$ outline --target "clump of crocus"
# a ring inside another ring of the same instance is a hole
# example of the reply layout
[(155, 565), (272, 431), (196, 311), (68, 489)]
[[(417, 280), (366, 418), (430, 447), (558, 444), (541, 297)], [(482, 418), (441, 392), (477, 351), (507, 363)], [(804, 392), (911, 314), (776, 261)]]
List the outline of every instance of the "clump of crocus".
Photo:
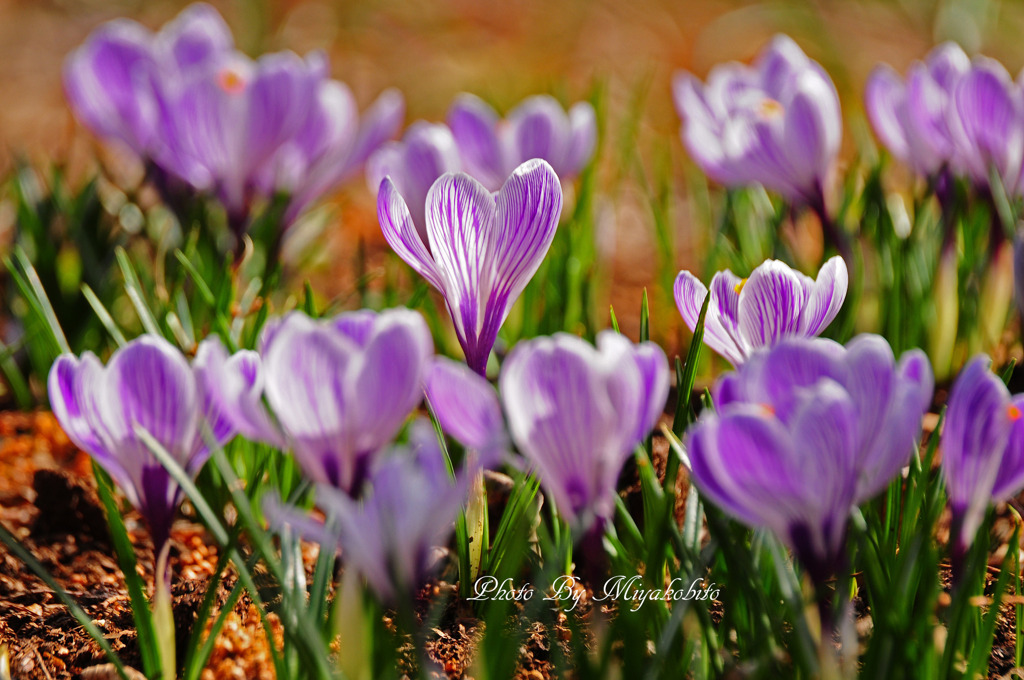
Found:
[(282, 224), (289, 225), (303, 207), (359, 168), (373, 150), (397, 131), (403, 115), (403, 102), (397, 92), (384, 93), (361, 124), (353, 98), (345, 85), (328, 79), (326, 59), (317, 52), (303, 60), (291, 52), (272, 53), (255, 61), (234, 49), (231, 35), (217, 11), (206, 5), (193, 5), (155, 35), (137, 23), (122, 18), (100, 28), (68, 58), (64, 73), (65, 88), (74, 113), (99, 137), (120, 141), (147, 163), (158, 186), (170, 198), (169, 185), (185, 183), (197, 191), (213, 193), (224, 206), (233, 229), (238, 235), (247, 228), (254, 204), (288, 196)]
[(136, 339), (114, 352), (105, 368), (90, 351), (77, 358), (72, 355), (60, 355), (50, 370), (48, 386), (53, 412), (69, 438), (107, 471), (132, 505), (137, 508), (149, 527), (157, 557), (152, 605), (163, 673), (173, 678), (175, 666), (174, 626), (171, 605), (168, 561), (171, 527), (184, 492), (153, 452), (154, 443), (163, 449), (190, 475), (195, 476), (210, 455), (209, 438), (219, 446), (235, 433), (209, 397), (200, 376), (210, 358), (213, 346), (208, 340), (200, 344), (196, 359), (191, 366), (182, 353), (161, 337), (147, 335)]
[(1024, 421), (1021, 417), (1024, 410), (1024, 395), (1011, 396), (1005, 384), (988, 369), (991, 361), (985, 354), (972, 358), (959, 375), (950, 393), (941, 440), (943, 473), (952, 514), (951, 547), (955, 579), (960, 577), (965, 554), (972, 544), (990, 504), (1010, 499), (1024, 487)]
[(752, 355), (737, 371), (720, 377), (714, 388), (714, 409), (706, 410), (687, 433), (686, 447), (694, 480), (703, 494), (720, 508), (746, 525), (768, 528), (793, 550), (819, 592), (824, 627), (831, 625), (824, 590), (826, 581), (844, 567), (844, 549), (851, 510), (883, 490), (911, 458), (933, 390), (932, 374), (923, 351), (911, 350), (897, 363), (887, 342), (879, 336), (861, 335), (845, 346), (822, 338), (791, 338)]
[(419, 121), (409, 127), (400, 142), (390, 142), (385, 144), (372, 155), (367, 163), (366, 174), (371, 190), (376, 193), (385, 177), (389, 177), (408, 207), (417, 230), (422, 240), (427, 241), (425, 209), (427, 195), (436, 180), (446, 173), (462, 171), (462, 165), (454, 137), (446, 125)]
[(223, 414), (241, 434), (253, 439), (291, 450), (305, 475), (314, 482), (328, 484), (354, 495), (360, 490), (378, 451), (391, 442), (410, 413), (422, 399), (424, 374), (433, 349), (429, 330), (418, 312), (397, 308), (379, 313), (367, 310), (345, 313), (329, 319), (315, 320), (298, 311), (267, 324), (262, 333), (259, 352), (241, 351), (229, 356), (222, 346), (214, 347), (204, 379)]
[(476, 468), (460, 470), (454, 478), (449, 472), (435, 433), (428, 421), (418, 420), (411, 425), (408, 445), (391, 446), (372, 464), (364, 497), (357, 500), (329, 485), (317, 485), (316, 502), (329, 521), (326, 525), (313, 522), (308, 516), (273, 502), (267, 504), (268, 517), (272, 525), (292, 525), (295, 531), (308, 538), (340, 549), (345, 565), (361, 575), (384, 604), (396, 605), (413, 597), (416, 589), (435, 567), (437, 560), (436, 547), (446, 544), (454, 527), (454, 521), (466, 498), (468, 483)]
[(955, 114), (954, 91), (959, 79), (970, 69), (970, 59), (956, 43), (943, 43), (931, 51), (923, 62), (916, 62), (909, 67), (905, 81), (888, 65), (877, 66), (869, 78), (865, 92), (865, 108), (875, 133), (893, 156), (922, 175), (936, 179), (954, 164), (956, 150), (950, 123)]
[(704, 85), (688, 72), (679, 72), (674, 81), (675, 103), (683, 121), (682, 138), (691, 156), (704, 172), (717, 182), (730, 187), (756, 183), (781, 194), (793, 204), (809, 206), (819, 214), (826, 229), (832, 228), (825, 209), (825, 188), (841, 143), (842, 123), (839, 100), (834, 84), (819, 64), (808, 57), (792, 39), (780, 34), (764, 49), (751, 66), (732, 63), (714, 67)]
[(567, 111), (550, 95), (535, 95), (524, 100), (502, 120), (494, 109), (475, 95), (461, 94), (449, 109), (447, 120), (456, 141), (465, 170), (492, 191), (497, 191), (516, 168), (530, 159), (539, 158), (547, 161), (560, 178), (568, 180), (578, 175), (594, 153), (597, 137), (596, 118), (592, 104), (579, 101)]
[[(713, 276), (710, 288), (711, 298), (705, 320), (704, 342), (712, 349), (738, 367), (755, 349), (773, 345), (788, 337), (810, 337), (820, 335), (837, 315), (845, 299), (848, 286), (848, 272), (844, 260), (836, 255), (824, 263), (815, 281), (777, 260), (768, 260), (758, 266), (748, 278), (742, 279), (728, 270), (718, 272)], [(708, 288), (689, 271), (681, 271), (677, 277), (674, 288), (676, 303), (680, 313), (691, 330), (696, 328)]]
[(547, 162), (537, 159), (525, 162), (514, 171), (497, 193), (493, 194), (477, 180), (463, 173), (447, 173), (434, 183), (427, 195), (425, 209), (427, 240), (419, 234), (406, 201), (390, 178), (383, 179), (378, 196), (378, 216), (385, 238), (398, 255), (444, 295), (458, 338), (470, 367), (483, 375), (498, 332), (512, 306), (540, 265), (554, 237), (562, 207), (562, 191), (558, 178)]

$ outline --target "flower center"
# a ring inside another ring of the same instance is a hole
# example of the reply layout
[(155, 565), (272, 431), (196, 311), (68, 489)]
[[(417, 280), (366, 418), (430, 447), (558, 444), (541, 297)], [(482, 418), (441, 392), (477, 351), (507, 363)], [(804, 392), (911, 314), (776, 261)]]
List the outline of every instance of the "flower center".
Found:
[(784, 113), (784, 107), (777, 101), (770, 98), (765, 98), (760, 103), (757, 110), (758, 114), (764, 119), (771, 119), (779, 117)]
[(734, 292), (739, 295), (745, 286), (747, 282), (747, 278), (743, 278), (739, 283), (734, 286)]
[(1014, 404), (1010, 404), (1007, 408), (1007, 413), (1011, 421), (1015, 421), (1021, 418), (1022, 414), (1021, 410)]
[(218, 84), (223, 90), (229, 94), (238, 94), (245, 90), (246, 82), (242, 75), (237, 71), (231, 68), (224, 68), (218, 74)]
[(771, 417), (775, 416), (775, 409), (769, 404), (763, 403), (758, 405), (763, 411), (765, 415)]

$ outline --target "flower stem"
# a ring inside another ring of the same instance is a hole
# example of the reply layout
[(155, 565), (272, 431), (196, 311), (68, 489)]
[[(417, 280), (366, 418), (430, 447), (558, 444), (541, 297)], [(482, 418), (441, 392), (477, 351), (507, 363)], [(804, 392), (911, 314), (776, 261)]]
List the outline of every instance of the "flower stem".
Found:
[(170, 541), (164, 541), (160, 547), (157, 559), (154, 588), (155, 592), (152, 602), (153, 623), (158, 645), (162, 680), (173, 680), (176, 676), (176, 656), (175, 629), (172, 604), (171, 583), (168, 561), (170, 545)]

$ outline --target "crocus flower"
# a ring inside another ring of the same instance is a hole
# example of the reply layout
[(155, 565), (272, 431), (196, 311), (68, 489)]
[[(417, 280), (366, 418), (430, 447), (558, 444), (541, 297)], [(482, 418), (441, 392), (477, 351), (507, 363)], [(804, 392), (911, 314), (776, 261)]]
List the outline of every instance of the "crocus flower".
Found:
[[(272, 525), (291, 525), (300, 534), (325, 544), (340, 547), (345, 564), (362, 575), (381, 601), (393, 605), (401, 598), (412, 598), (416, 589), (429, 574), (436, 561), (434, 548), (447, 543), (459, 510), (466, 500), (469, 475), (461, 471), (454, 480), (449, 473), (435, 434), (429, 423), (421, 420), (412, 424), (408, 446), (396, 446), (386, 451), (375, 463), (369, 477), (366, 495), (358, 501), (331, 486), (319, 485), (316, 490), (316, 502), (329, 519), (329, 524), (316, 526), (306, 517), (271, 502), (268, 515)], [(336, 528), (337, 534), (330, 534), (332, 526)]]
[(989, 187), (990, 172), (995, 171), (1009, 195), (1021, 193), (1021, 165), (1024, 158), (1024, 92), (999, 62), (983, 57), (975, 57), (968, 72), (958, 79), (952, 98), (953, 105), (948, 122), (955, 147), (954, 169), (960, 174), (966, 175), (978, 186)]
[(989, 370), (990, 359), (983, 354), (971, 359), (959, 375), (950, 393), (941, 440), (942, 464), (953, 521), (952, 549), (955, 563), (959, 562), (972, 543), (990, 504), (1010, 499), (1024, 487), (1024, 421), (1021, 416), (1024, 405), (1024, 395), (1011, 395), (1003, 382)]
[(959, 80), (971, 67), (970, 59), (957, 44), (950, 42), (934, 48), (923, 62), (915, 62), (909, 69), (905, 81), (889, 66), (881, 65), (874, 70), (868, 80), (865, 92), (865, 108), (876, 134), (893, 156), (923, 175), (934, 176), (953, 162), (956, 151), (949, 122), (954, 114), (953, 94)]
[(442, 429), (471, 450), (479, 452), (483, 468), (497, 462), (508, 449), (509, 443), (498, 395), (489, 382), (464, 364), (439, 356), (434, 358), (427, 372), (425, 383), (425, 393)]
[(68, 99), (77, 116), (99, 136), (124, 143), (147, 163), (152, 178), (170, 204), (178, 201), (179, 185), (215, 195), (225, 207), (231, 226), (238, 235), (247, 227), (254, 204), (287, 197), (282, 223), (289, 226), (308, 204), (360, 169), (372, 151), (398, 131), (405, 107), (397, 91), (384, 92), (360, 123), (351, 93), (343, 84), (329, 79), (325, 56), (316, 52), (303, 59), (290, 52), (271, 53), (255, 61), (234, 49), (230, 32), (215, 9), (207, 5), (193, 5), (155, 35), (134, 21), (116, 20), (101, 27), (66, 62), (64, 77)]
[[(799, 336), (809, 337), (819, 335), (837, 315), (845, 299), (848, 285), (848, 274), (845, 261), (836, 255), (825, 263), (814, 280), (790, 268), (779, 260), (768, 260), (758, 266), (748, 278), (742, 279), (728, 270), (718, 272), (712, 279), (710, 290), (711, 298), (705, 320), (704, 342), (712, 349), (738, 367), (757, 348), (774, 345), (786, 337)], [(677, 308), (691, 330), (695, 330), (708, 289), (689, 271), (681, 271), (676, 279), (674, 289)]]
[(384, 178), (378, 196), (378, 216), (385, 238), (398, 255), (444, 295), (468, 364), (479, 373), (484, 373), (489, 355), (501, 326), (514, 303), (538, 268), (553, 239), (562, 207), (562, 191), (557, 177), (546, 161), (535, 159), (520, 165), (495, 195), (474, 178), (462, 173), (447, 173), (434, 183), (426, 198), (426, 241), (422, 238), (413, 221), (409, 207), (391, 179)]
[(824, 188), (840, 147), (842, 124), (839, 100), (834, 84), (820, 65), (807, 57), (792, 39), (780, 34), (761, 53), (751, 67), (733, 63), (714, 67), (704, 85), (688, 72), (680, 72), (674, 80), (674, 95), (677, 109), (683, 121), (682, 138), (691, 156), (706, 174), (724, 186), (738, 186), (756, 183), (781, 194), (791, 202), (812, 207), (824, 217)]
[[(204, 376), (207, 386), (226, 418), (246, 437), (291, 449), (305, 475), (315, 482), (329, 484), (349, 493), (358, 492), (378, 451), (391, 441), (423, 395), (423, 376), (433, 351), (430, 333), (420, 314), (410, 310), (399, 309), (376, 313), (365, 309), (318, 321), (296, 311), (267, 325), (262, 332), (259, 352), (241, 351), (230, 357), (222, 348), (215, 352)], [(267, 412), (264, 397), (273, 414)]]
[(368, 160), (366, 172), (371, 191), (377, 192), (384, 178), (390, 177), (396, 189), (405, 201), (421, 239), (427, 243), (425, 210), (427, 194), (436, 180), (446, 173), (462, 171), (462, 165), (453, 135), (446, 125), (418, 121), (408, 128), (401, 142), (389, 142), (377, 150)]
[[(656, 423), (665, 405), (669, 386), (668, 363), (663, 351), (651, 342), (635, 345), (618, 333), (604, 331), (598, 335), (596, 348), (580, 338), (563, 333), (518, 343), (503, 364), (499, 387), (512, 436), (520, 452), (535, 468), (542, 485), (562, 516), (580, 532), (599, 531), (614, 512), (616, 485), (622, 466), (636, 446)], [(447, 406), (431, 400), (437, 413)]]
[(153, 91), (154, 81), (161, 79), (179, 82), (204, 69), (213, 61), (233, 49), (233, 39), (221, 16), (209, 5), (198, 3), (190, 6), (155, 34), (134, 21), (119, 19), (107, 23), (92, 33), (84, 44), (69, 55), (64, 66), (63, 81), (68, 100), (77, 117), (95, 134), (103, 139), (120, 142), (140, 157), (146, 157), (152, 151), (158, 127), (158, 111)]
[(527, 160), (538, 158), (546, 160), (561, 179), (571, 179), (581, 171), (595, 151), (597, 131), (594, 108), (587, 102), (576, 103), (566, 112), (554, 98), (548, 95), (538, 95), (527, 98), (501, 120), (495, 110), (475, 95), (462, 94), (455, 101), (449, 111), (447, 120), (458, 146), (466, 171), (492, 191), (498, 190), (512, 171)]
[(756, 352), (737, 371), (720, 377), (714, 388), (714, 410), (707, 409), (687, 433), (686, 446), (695, 483), (707, 498), (744, 524), (770, 529), (793, 550), (817, 586), (841, 567), (848, 519), (853, 508), (882, 491), (910, 459), (933, 391), (933, 376), (923, 351), (911, 350), (897, 363), (887, 342), (878, 335), (861, 335), (845, 346), (822, 338), (790, 338), (769, 349)]
[(48, 389), (54, 414), (71, 440), (90, 455), (110, 474), (127, 498), (146, 519), (158, 553), (167, 542), (175, 513), (184, 493), (140, 436), (139, 429), (144, 430), (190, 474), (195, 476), (211, 453), (203, 433), (204, 423), (208, 424), (214, 440), (220, 445), (234, 435), (234, 429), (214, 405), (198, 375), (209, 359), (210, 341), (201, 343), (193, 366), (169, 342), (156, 336), (143, 335), (115, 351), (105, 368), (94, 354), (87, 352), (80, 358), (68, 354), (58, 357), (49, 374)]

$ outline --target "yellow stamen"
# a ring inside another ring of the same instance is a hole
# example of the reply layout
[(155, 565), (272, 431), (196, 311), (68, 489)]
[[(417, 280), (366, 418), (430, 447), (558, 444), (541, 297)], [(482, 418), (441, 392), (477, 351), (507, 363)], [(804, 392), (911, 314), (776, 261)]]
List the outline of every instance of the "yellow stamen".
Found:
[(765, 98), (759, 103), (758, 112), (761, 117), (766, 119), (780, 117), (784, 112), (784, 107), (777, 101), (770, 98)]
[(765, 413), (765, 415), (770, 416), (775, 416), (775, 410), (771, 405), (761, 403), (760, 407)]
[(734, 286), (734, 292), (738, 295), (740, 294), (747, 282), (747, 278), (743, 278), (739, 283)]
[(1022, 414), (1021, 410), (1015, 405), (1010, 404), (1007, 409), (1007, 413), (1011, 421), (1015, 421), (1021, 418)]
[(230, 94), (237, 94), (242, 92), (246, 88), (246, 83), (242, 75), (236, 71), (229, 68), (225, 68), (218, 73), (218, 83), (222, 90)]

